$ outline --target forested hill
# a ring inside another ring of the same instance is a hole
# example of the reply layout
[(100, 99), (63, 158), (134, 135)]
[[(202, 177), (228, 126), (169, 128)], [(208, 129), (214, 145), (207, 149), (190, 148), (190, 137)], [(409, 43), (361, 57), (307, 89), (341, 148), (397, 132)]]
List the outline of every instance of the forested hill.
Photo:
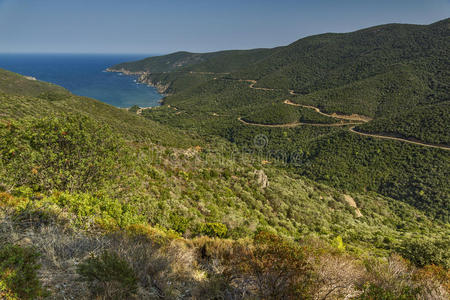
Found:
[[(447, 150), (426, 147), (426, 145), (448, 147), (450, 126), (449, 108), (450, 18), (428, 25), (387, 24), (347, 33), (327, 33), (304, 38), (284, 47), (243, 51), (227, 51), (204, 54), (178, 53), (114, 66), (109, 69), (146, 72), (140, 79), (149, 84), (164, 86), (164, 91), (169, 94), (164, 100), (165, 107), (144, 111), (143, 116), (173, 127), (182, 128), (202, 134), (221, 136), (240, 146), (247, 147), (258, 133), (266, 136), (270, 142), (265, 150), (274, 152), (285, 151), (299, 157), (303, 165), (295, 171), (312, 179), (346, 190), (374, 191), (408, 203), (448, 221), (448, 182), (449, 158)], [(334, 119), (325, 116), (361, 114), (366, 121), (355, 125), (354, 130)], [(397, 138), (396, 142), (378, 137)], [(419, 142), (423, 147), (404, 142)], [(202, 57), (194, 62), (193, 57)]]
[(245, 65), (253, 63), (271, 54), (274, 49), (254, 49), (252, 50), (234, 50), (206, 53), (193, 53), (182, 51), (174, 53), (168, 55), (151, 57), (134, 62), (129, 62), (118, 64), (108, 69), (112, 70), (126, 70), (130, 72), (140, 72), (159, 73), (177, 71), (219, 72), (231, 72), (239, 70)]
[(249, 67), (242, 70), (239, 75), (257, 80), (259, 80), (259, 85), (292, 89), (301, 93), (307, 93), (321, 89), (332, 88), (387, 72), (398, 65), (412, 65), (415, 71), (428, 75), (433, 74), (440, 83), (447, 79), (442, 72), (448, 67), (449, 60), (448, 53), (450, 38), (450, 18), (427, 26), (399, 24), (382, 25), (344, 34), (335, 34), (331, 33), (313, 36), (299, 40), (286, 47), (277, 50), (268, 57)]
[[(323, 112), (364, 115), (374, 119), (383, 118), (364, 128), (372, 133), (383, 133), (438, 144), (450, 144), (447, 136), (438, 132), (445, 132), (450, 125), (448, 118), (435, 120), (434, 116), (422, 127), (421, 111), (446, 111), (449, 104), (450, 79), (448, 70), (450, 66), (450, 18), (428, 25), (390, 24), (377, 26), (348, 33), (328, 33), (303, 38), (287, 46), (270, 49), (262, 49), (235, 51), (225, 51), (202, 54), (181, 52), (113, 66), (109, 70), (140, 72), (146, 73), (142, 78), (143, 82), (164, 87), (162, 91), (172, 94), (177, 93), (180, 99), (182, 92), (203, 85), (211, 85), (211, 80), (218, 77), (239, 80), (256, 80), (254, 87), (287, 91), (291, 90), (292, 102), (319, 107)], [(249, 105), (247, 101), (239, 101), (239, 105)], [(436, 129), (436, 124), (440, 124), (441, 129)], [(394, 125), (386, 126), (390, 121)]]
[[(352, 133), (341, 120), (309, 108), (285, 104), (286, 96), (296, 101), (315, 101), (292, 95), (288, 90), (258, 89), (254, 80), (233, 80), (234, 74), (216, 74), (220, 71), (229, 71), (247, 60), (245, 51), (238, 60), (220, 65), (220, 56), (189, 66), (203, 71), (159, 73), (159, 80), (172, 80), (175, 94), (166, 98), (166, 105), (140, 111), (119, 109), (89, 98), (76, 96), (62, 88), (0, 69), (0, 298), (9, 299), (244, 299), (448, 299), (450, 282), (449, 185), (449, 151), (395, 141), (369, 138)], [(411, 74), (406, 68), (360, 82), (377, 90), (399, 74)], [(448, 110), (444, 103), (429, 110), (413, 110), (414, 115), (432, 115), (442, 122), (448, 122)], [(298, 122), (298, 127), (262, 127), (243, 124), (241, 116), (247, 120), (264, 124)], [(390, 119), (377, 119), (364, 125), (387, 126)], [(423, 77), (407, 75), (420, 87)], [(406, 135), (414, 128), (399, 122)], [(436, 131), (434, 138), (441, 138), (447, 131)], [(359, 88), (358, 84), (348, 86), (349, 93)], [(262, 58), (267, 50), (255, 50)], [(396, 97), (401, 103), (407, 94)]]
[[(204, 139), (183, 131), (91, 99), (74, 95), (62, 88), (0, 69), (0, 241), (0, 297), (7, 299), (70, 298), (78, 299), (111, 298), (129, 299), (170, 298), (190, 299), (194, 298), (217, 299), (225, 295), (249, 295), (258, 300), (285, 293), (285, 299), (300, 299), (347, 295), (393, 294), (397, 298), (413, 299), (415, 295), (448, 295), (438, 276), (450, 267), (448, 223), (431, 218), (413, 206), (373, 193), (347, 193), (312, 181), (276, 164), (260, 162), (258, 156), (252, 159), (222, 139)], [(253, 278), (263, 276), (265, 283), (281, 273), (286, 284), (279, 287), (255, 288)], [(380, 279), (387, 271), (389, 276), (412, 277), (405, 287), (387, 285)], [(397, 270), (385, 269), (392, 263), (401, 264), (403, 272), (399, 275)], [(117, 297), (112, 297), (104, 287), (113, 286)], [(296, 282), (304, 282), (305, 289), (298, 290)], [(344, 287), (335, 288), (335, 279)], [(429, 289), (429, 281), (438, 282)]]
[(390, 24), (377, 26), (349, 33), (340, 34), (329, 33), (307, 37), (299, 40), (287, 46), (270, 49), (261, 49), (234, 51), (225, 51), (201, 54), (185, 52), (179, 52), (163, 56), (152, 57), (139, 61), (119, 64), (109, 69), (118, 70), (122, 69), (134, 72), (145, 72), (154, 73), (178, 71), (217, 72), (237, 72), (235, 76), (259, 80), (259, 85), (270, 87), (288, 88), (305, 93), (320, 89), (334, 87), (369, 77), (389, 71), (393, 65), (406, 64), (413, 64), (417, 70), (437, 75), (441, 81), (446, 78), (441, 73), (449, 63), (448, 52), (450, 39), (449, 18), (429, 25)]

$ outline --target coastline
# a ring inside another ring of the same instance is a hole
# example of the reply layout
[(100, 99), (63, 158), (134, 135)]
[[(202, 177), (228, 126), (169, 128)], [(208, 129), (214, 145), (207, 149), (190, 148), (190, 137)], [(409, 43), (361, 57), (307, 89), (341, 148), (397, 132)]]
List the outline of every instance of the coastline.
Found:
[[(114, 69), (108, 68), (104, 71), (109, 72), (113, 72), (122, 74), (128, 76), (138, 76), (137, 81), (138, 82), (144, 84), (145, 84), (154, 88), (164, 97), (169, 95), (167, 92), (169, 88), (168, 84), (165, 85), (160, 82), (156, 82), (152, 81), (150, 77), (151, 73), (149, 72), (132, 72), (122, 68), (123, 69)], [(161, 98), (160, 103), (162, 103), (162, 99)]]

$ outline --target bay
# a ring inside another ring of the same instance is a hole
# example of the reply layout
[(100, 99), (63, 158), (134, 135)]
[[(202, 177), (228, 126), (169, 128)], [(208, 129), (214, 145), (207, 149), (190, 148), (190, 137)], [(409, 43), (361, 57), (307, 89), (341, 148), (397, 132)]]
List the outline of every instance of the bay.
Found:
[(106, 68), (119, 63), (138, 60), (152, 55), (120, 54), (0, 54), (0, 68), (1, 68), (27, 76), (31, 76), (43, 81), (50, 82), (62, 86), (77, 95), (90, 97), (112, 105), (118, 107), (129, 107), (135, 105), (142, 107), (149, 107), (159, 105), (159, 101), (162, 97), (155, 88), (142, 84), (136, 82), (137, 77), (131, 76), (127, 76), (117, 73), (105, 72)]

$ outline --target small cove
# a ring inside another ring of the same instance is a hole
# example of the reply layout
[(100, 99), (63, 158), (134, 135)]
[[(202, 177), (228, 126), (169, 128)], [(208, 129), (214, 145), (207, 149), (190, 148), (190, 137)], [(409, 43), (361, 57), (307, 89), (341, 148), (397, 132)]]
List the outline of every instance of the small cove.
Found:
[(103, 54), (0, 54), (0, 68), (1, 68), (27, 76), (32, 76), (39, 80), (50, 82), (64, 87), (74, 94), (93, 98), (117, 107), (129, 107), (133, 105), (144, 107), (158, 106), (163, 96), (157, 92), (155, 88), (142, 84), (138, 83), (136, 76), (126, 76), (119, 73), (105, 72), (108, 67), (123, 62), (138, 60), (151, 55)]

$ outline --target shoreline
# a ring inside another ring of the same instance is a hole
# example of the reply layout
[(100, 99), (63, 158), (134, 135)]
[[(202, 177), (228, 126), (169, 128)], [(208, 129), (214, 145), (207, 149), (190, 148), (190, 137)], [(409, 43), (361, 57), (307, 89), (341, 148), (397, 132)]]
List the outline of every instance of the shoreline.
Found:
[[(157, 91), (162, 97), (159, 101), (158, 99), (159, 106), (147, 107), (140, 107), (139, 112), (142, 112), (142, 110), (151, 109), (151, 108), (160, 106), (164, 105), (164, 97), (168, 96), (169, 94), (164, 92), (166, 92), (168, 88), (168, 86), (164, 86), (158, 83), (156, 83), (156, 84), (146, 78), (146, 77), (152, 73), (146, 72), (132, 72), (122, 68), (122, 69), (117, 70), (109, 68), (108, 68), (104, 71), (106, 72), (117, 73), (127, 76), (139, 76), (136, 80), (137, 83), (144, 84), (151, 87), (155, 88)], [(129, 110), (132, 106), (128, 107), (122, 108), (123, 109)]]
[(122, 68), (117, 70), (115, 69), (108, 68), (104, 71), (109, 72), (119, 73), (128, 76), (138, 76), (137, 81), (138, 83), (145, 84), (148, 86), (155, 88), (158, 92), (160, 94), (164, 97), (168, 96), (170, 94), (166, 93), (169, 87), (169, 85), (164, 85), (159, 82), (155, 82), (151, 81), (149, 77), (152, 74), (149, 72), (132, 72)]

